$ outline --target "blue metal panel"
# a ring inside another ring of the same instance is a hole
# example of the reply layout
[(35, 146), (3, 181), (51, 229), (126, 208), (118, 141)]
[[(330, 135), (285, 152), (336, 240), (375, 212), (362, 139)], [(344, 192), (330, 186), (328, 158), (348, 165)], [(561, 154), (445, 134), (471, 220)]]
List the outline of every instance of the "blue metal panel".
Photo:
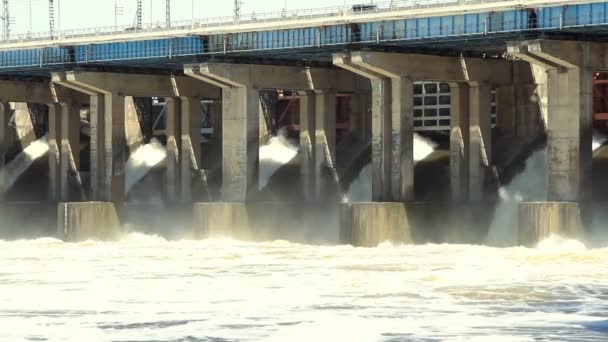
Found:
[(593, 24), (598, 24), (605, 23), (606, 21), (606, 3), (596, 3), (591, 5), (591, 15), (592, 13), (591, 22)]
[(442, 35), (445, 36), (454, 35), (455, 26), (454, 23), (454, 16), (443, 16), (445, 17), (441, 17), (441, 26)]
[(559, 28), (561, 24), (561, 19), (564, 8), (562, 5), (557, 7), (552, 7), (544, 8), (537, 10), (538, 15), (537, 19), (539, 28)]
[(441, 17), (432, 17), (434, 18), (429, 18), (429, 35), (432, 37), (437, 37), (442, 35), (442, 28)]
[(420, 19), (416, 19), (417, 25), (417, 38), (421, 38), (428, 37), (429, 35), (429, 22), (428, 18), (418, 18)]
[(454, 17), (454, 34), (456, 35), (465, 33), (465, 19), (464, 15), (457, 15), (452, 17)]
[(406, 38), (411, 39), (413, 39), (417, 37), (417, 21), (414, 19), (410, 19), (406, 20)]
[(398, 39), (404, 39), (406, 36), (406, 21), (404, 20), (397, 20), (399, 21), (395, 21), (395, 38)]

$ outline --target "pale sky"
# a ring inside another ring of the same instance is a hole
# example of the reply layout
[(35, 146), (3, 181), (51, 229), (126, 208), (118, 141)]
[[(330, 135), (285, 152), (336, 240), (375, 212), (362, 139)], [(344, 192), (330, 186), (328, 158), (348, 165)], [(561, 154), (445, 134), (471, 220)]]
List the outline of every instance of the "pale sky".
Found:
[[(55, 0), (55, 17), (59, 17), (57, 7), (61, 7), (60, 25), (62, 30), (98, 27), (113, 26), (115, 19), (115, 0)], [(31, 32), (49, 32), (48, 9), (48, 0), (9, 0), (10, 14), (12, 18), (11, 34), (27, 33), (31, 28)], [(171, 15), (172, 21), (181, 20), (189, 20), (193, 17), (198, 18), (232, 16), (234, 0), (171, 0)], [(307, 8), (316, 8), (349, 5), (357, 3), (369, 3), (371, 0), (286, 0), (243, 0), (242, 11), (245, 14), (253, 12), (259, 13), (281, 11), (287, 2), (287, 10), (293, 10)], [(143, 23), (165, 21), (165, 0), (143, 0)], [(124, 9), (122, 15), (118, 16), (118, 25), (133, 25), (136, 11), (136, 0), (116, 0)], [(31, 4), (32, 21), (30, 25), (30, 5)]]

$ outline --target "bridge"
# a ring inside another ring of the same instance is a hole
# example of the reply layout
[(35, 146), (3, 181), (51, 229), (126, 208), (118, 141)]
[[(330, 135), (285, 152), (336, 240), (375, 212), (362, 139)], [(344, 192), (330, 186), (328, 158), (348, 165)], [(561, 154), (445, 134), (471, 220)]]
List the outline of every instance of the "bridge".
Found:
[[(194, 204), (195, 227), (206, 236), (219, 226), (234, 231), (251, 229), (249, 217), (257, 186), (259, 144), (271, 134), (281, 96), (297, 99), (298, 133), (300, 142), (302, 202), (319, 203), (328, 200), (327, 189), (341, 186), (339, 165), (347, 165), (371, 145), (373, 203), (343, 204), (343, 223), (348, 243), (367, 245), (386, 239), (411, 240), (404, 227), (430, 225), (411, 219), (419, 208), (414, 189), (413, 132), (424, 126), (427, 105), (435, 122), (449, 129), (450, 211), (454, 221), (471, 220), (484, 211), (500, 179), (495, 166), (519, 153), (540, 137), (548, 135), (547, 203), (522, 203), (520, 222), (523, 243), (538, 240), (549, 222), (555, 231), (567, 231), (581, 222), (579, 204), (591, 199), (590, 181), (585, 176), (590, 169), (593, 113), (593, 79), (606, 69), (604, 41), (608, 38), (608, 1), (508, 0), (463, 0), (441, 2), (395, 1), (361, 9), (340, 7), (174, 23), (164, 26), (118, 27), (10, 36), (0, 43), (0, 143), (3, 166), (13, 158), (10, 119), (22, 114), (31, 118), (37, 104), (50, 143), (48, 200), (59, 203), (66, 214), (59, 217), (61, 232), (90, 232), (90, 222), (99, 221), (99, 202), (118, 207), (125, 201), (125, 160), (145, 138), (137, 138), (145, 126), (142, 99), (166, 98), (164, 139), (167, 149), (165, 200), (169, 203)], [(207, 147), (201, 145), (200, 101), (207, 102), (218, 144), (213, 149), (221, 150), (219, 195), (202, 200), (201, 193), (211, 194), (203, 165)], [(429, 101), (414, 90), (422, 81), (442, 84)], [(74, 196), (73, 183), (85, 173), (90, 181), (84, 195)], [(83, 147), (79, 135), (81, 117), (90, 127), (89, 147)], [(345, 134), (355, 139), (337, 137), (338, 117), (348, 117)], [(78, 152), (85, 148), (90, 165), (81, 165)], [(355, 140), (360, 148), (339, 147)], [(353, 156), (335, 151), (358, 151)]]

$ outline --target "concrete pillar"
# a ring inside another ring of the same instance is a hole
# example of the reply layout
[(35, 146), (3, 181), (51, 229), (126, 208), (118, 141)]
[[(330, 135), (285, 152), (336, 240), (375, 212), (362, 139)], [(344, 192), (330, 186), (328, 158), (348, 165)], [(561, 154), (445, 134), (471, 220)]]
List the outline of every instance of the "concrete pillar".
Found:
[(59, 201), (61, 197), (61, 130), (62, 108), (61, 104), (55, 103), (48, 104), (49, 110), (48, 119), (49, 117), (49, 131), (48, 135), (49, 143), (49, 155), (48, 159), (49, 165), (49, 199), (52, 201)]
[(469, 87), (464, 83), (450, 83), (451, 96), (450, 119), (451, 123), (450, 138), (450, 174), (451, 196), (454, 201), (464, 201), (468, 199), (469, 169), (469, 144), (470, 140), (469, 125)]
[(76, 103), (61, 103), (56, 106), (61, 110), (61, 124), (60, 173), (60, 185), (61, 183), (60, 198), (61, 201), (69, 201), (70, 185), (71, 181), (77, 180), (77, 183), (81, 183), (79, 174), (80, 162), (80, 104)]
[(134, 97), (130, 96), (125, 96), (125, 131), (127, 144), (129, 151), (133, 152), (143, 144), (144, 144), (144, 137), (139, 119), (140, 115), (140, 108), (138, 107)]
[(197, 97), (181, 97), (181, 180), (181, 198), (184, 203), (193, 201), (194, 192), (202, 185), (198, 183), (193, 184), (193, 179), (199, 175), (201, 162), (201, 144), (200, 140), (201, 118), (201, 109), (200, 105), (201, 99)]
[(315, 166), (316, 194), (317, 198), (321, 198), (325, 186), (323, 181), (326, 168), (332, 171), (335, 169), (336, 156), (335, 152), (336, 144), (336, 92), (333, 90), (325, 90), (323, 91), (315, 91), (316, 95), (315, 103), (316, 113), (316, 118), (315, 122), (316, 126), (315, 149)]
[(583, 201), (591, 199), (592, 144), (592, 100), (593, 84), (591, 68), (555, 68), (547, 71), (548, 81), (548, 147), (547, 151), (548, 201)]
[(179, 99), (171, 98), (166, 98), (166, 112), (167, 146), (166, 172), (165, 187), (166, 195), (169, 202), (177, 202), (180, 196), (181, 184), (180, 178), (181, 174), (180, 164), (181, 164), (180, 156), (181, 142), (181, 114), (179, 106), (180, 102)]
[(469, 93), (470, 97), (469, 103), (470, 121), (470, 138), (469, 183), (469, 196), (472, 201), (479, 201), (483, 200), (485, 180), (486, 173), (492, 162), (491, 129), (491, 89), (488, 83), (470, 83)]
[(103, 198), (104, 194), (101, 187), (103, 183), (105, 168), (104, 140), (105, 132), (104, 116), (105, 110), (105, 103), (103, 95), (90, 95), (90, 109), (89, 111), (91, 132), (90, 143), (90, 175), (91, 197), (92, 200), (100, 200)]
[(301, 165), (301, 173), (303, 196), (308, 201), (314, 201), (316, 192), (316, 179), (315, 175), (316, 161), (315, 162), (316, 154), (315, 109), (315, 94), (312, 92), (300, 92), (300, 116), (299, 120), (300, 124), (300, 133)]
[(102, 190), (105, 200), (115, 203), (123, 203), (125, 195), (125, 173), (126, 151), (125, 122), (125, 98), (123, 95), (108, 93), (104, 95), (104, 142), (105, 164), (105, 173), (102, 179)]
[[(514, 85), (515, 101), (515, 136), (528, 139), (536, 137), (543, 132), (545, 127), (542, 119), (540, 97), (539, 93), (543, 85)], [(546, 88), (546, 83), (543, 87)]]
[[(10, 109), (8, 103), (0, 102), (0, 169), (4, 167), (7, 161), (7, 157), (6, 154), (8, 153), (9, 145), (9, 131)], [(2, 200), (4, 196), (4, 191), (2, 191), (4, 182), (3, 175), (4, 174), (0, 173), (0, 200)]]
[(14, 111), (14, 122), (18, 140), (21, 145), (22, 149), (24, 149), (37, 140), (34, 128), (32, 119), (31, 110), (27, 102), (14, 102), (12, 104)]
[(391, 135), (392, 139), (391, 144), (391, 196), (393, 201), (400, 202), (410, 201), (414, 200), (414, 165), (413, 142), (414, 121), (413, 114), (413, 81), (407, 77), (391, 78), (391, 128), (392, 126)]
[(222, 132), (222, 105), (221, 100), (217, 99), (215, 100), (214, 100), (210, 107), (212, 119), (212, 123), (214, 131), (214, 137), (219, 140), (221, 140)]
[(390, 109), (389, 94), (391, 94), (391, 85), (390, 80), (383, 78), (371, 79), (372, 91), (372, 190), (372, 200), (375, 202), (385, 201), (389, 199), (390, 191), (390, 181), (391, 177), (390, 168), (391, 163), (390, 144), (389, 138), (391, 130), (390, 120), (391, 116), (389, 113)]
[(496, 125), (497, 129), (503, 137), (512, 137), (516, 136), (517, 128), (517, 118), (516, 114), (517, 110), (516, 102), (515, 85), (511, 85), (509, 86), (504, 86), (496, 88), (495, 92), (496, 112)]
[(259, 155), (259, 117), (261, 110), (259, 89), (248, 86), (226, 87), (222, 89), (223, 109), (223, 185), (222, 194), (225, 202), (242, 202), (246, 201), (250, 192), (257, 189), (258, 181)]

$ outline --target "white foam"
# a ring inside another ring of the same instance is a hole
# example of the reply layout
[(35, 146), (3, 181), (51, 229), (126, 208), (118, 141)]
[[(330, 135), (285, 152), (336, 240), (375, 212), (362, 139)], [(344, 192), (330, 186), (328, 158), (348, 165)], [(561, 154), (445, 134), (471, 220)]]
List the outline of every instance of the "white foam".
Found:
[(10, 190), (22, 174), (27, 171), (32, 164), (37, 160), (41, 158), (49, 152), (49, 144), (47, 136), (45, 136), (27, 146), (27, 147), (9, 163), (0, 170), (0, 191), (4, 192)]
[[(351, 184), (347, 192), (348, 201), (355, 202), (371, 201), (371, 191), (372, 167), (371, 163), (365, 166), (355, 180)], [(435, 151), (437, 144), (432, 140), (415, 133), (414, 134), (414, 160), (416, 163), (425, 159)]]
[(149, 173), (151, 169), (163, 162), (167, 156), (167, 150), (158, 140), (153, 138), (149, 144), (142, 145), (131, 154), (130, 157), (125, 166), (126, 177), (125, 178), (125, 193), (128, 194), (135, 185), (140, 181)]
[(298, 149), (296, 145), (289, 141), (287, 137), (281, 131), (278, 135), (271, 138), (266, 145), (260, 147), (259, 152), (260, 165), (259, 168), (259, 189), (261, 190), (265, 188), (273, 174), (282, 166), (287, 164), (293, 160), (298, 154)]

